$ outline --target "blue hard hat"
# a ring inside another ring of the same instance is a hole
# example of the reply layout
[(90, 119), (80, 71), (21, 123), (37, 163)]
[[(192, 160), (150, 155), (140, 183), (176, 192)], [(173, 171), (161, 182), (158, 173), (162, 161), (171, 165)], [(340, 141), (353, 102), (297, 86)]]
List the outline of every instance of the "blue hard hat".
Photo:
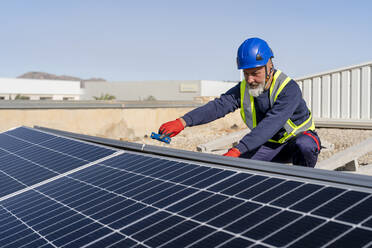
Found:
[(270, 58), (274, 57), (273, 53), (271, 49), (265, 41), (259, 38), (251, 38), (244, 41), (240, 46), (238, 50), (237, 57), (237, 63), (238, 69), (245, 69), (254, 68), (266, 65)]

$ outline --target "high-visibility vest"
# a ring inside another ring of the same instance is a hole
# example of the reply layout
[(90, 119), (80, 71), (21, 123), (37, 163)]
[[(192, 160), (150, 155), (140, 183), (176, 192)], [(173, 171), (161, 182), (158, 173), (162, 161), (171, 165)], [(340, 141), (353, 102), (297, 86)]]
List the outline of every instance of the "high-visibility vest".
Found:
[[(257, 126), (256, 113), (253, 96), (250, 95), (248, 90), (246, 90), (246, 82), (247, 81), (243, 80), (240, 85), (241, 99), (241, 111), (240, 111), (242, 119), (251, 130)], [(283, 127), (285, 129), (285, 133), (283, 135), (279, 140), (275, 140), (271, 139), (268, 141), (276, 143), (282, 143), (286, 142), (289, 138), (293, 137), (302, 132), (309, 130), (315, 130), (315, 127), (310, 110), (309, 111), (310, 115), (309, 118), (299, 125), (295, 125), (290, 119), (287, 120)], [(279, 70), (277, 70), (274, 75), (269, 91), (270, 107), (272, 108), (278, 96), (291, 79), (291, 78), (286, 75)]]

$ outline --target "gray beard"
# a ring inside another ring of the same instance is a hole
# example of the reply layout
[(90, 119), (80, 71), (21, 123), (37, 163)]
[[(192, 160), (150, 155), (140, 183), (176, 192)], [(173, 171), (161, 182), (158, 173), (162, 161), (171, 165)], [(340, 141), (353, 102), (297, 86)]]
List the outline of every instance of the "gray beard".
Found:
[(263, 84), (259, 84), (256, 88), (250, 88), (248, 84), (248, 91), (250, 95), (254, 97), (258, 97), (259, 95), (263, 93), (264, 89), (264, 85)]

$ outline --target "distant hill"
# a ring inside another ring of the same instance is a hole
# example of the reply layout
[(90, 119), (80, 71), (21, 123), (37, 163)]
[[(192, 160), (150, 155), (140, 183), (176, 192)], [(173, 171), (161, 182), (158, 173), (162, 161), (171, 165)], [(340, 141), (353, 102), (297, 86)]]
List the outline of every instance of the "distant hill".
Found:
[(42, 72), (28, 72), (26, 73), (21, 75), (16, 78), (33, 79), (37, 79), (56, 80), (62, 80), (81, 81), (106, 81), (105, 79), (99, 78), (95, 78), (83, 79), (76, 77), (65, 75), (58, 76), (58, 75)]

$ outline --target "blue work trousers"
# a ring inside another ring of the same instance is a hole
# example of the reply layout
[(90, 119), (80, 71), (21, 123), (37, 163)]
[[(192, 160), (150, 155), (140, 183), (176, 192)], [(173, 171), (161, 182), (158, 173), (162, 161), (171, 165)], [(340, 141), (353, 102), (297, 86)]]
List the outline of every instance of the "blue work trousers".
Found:
[(318, 155), (321, 149), (321, 143), (319, 138), (316, 132), (312, 131), (305, 131), (283, 144), (279, 144), (270, 142), (266, 142), (266, 143), (255, 150), (245, 153), (240, 156), (243, 158), (247, 158), (256, 160), (267, 161), (282, 163), (291, 163), (295, 165), (310, 167), (314, 167), (317, 161)]

